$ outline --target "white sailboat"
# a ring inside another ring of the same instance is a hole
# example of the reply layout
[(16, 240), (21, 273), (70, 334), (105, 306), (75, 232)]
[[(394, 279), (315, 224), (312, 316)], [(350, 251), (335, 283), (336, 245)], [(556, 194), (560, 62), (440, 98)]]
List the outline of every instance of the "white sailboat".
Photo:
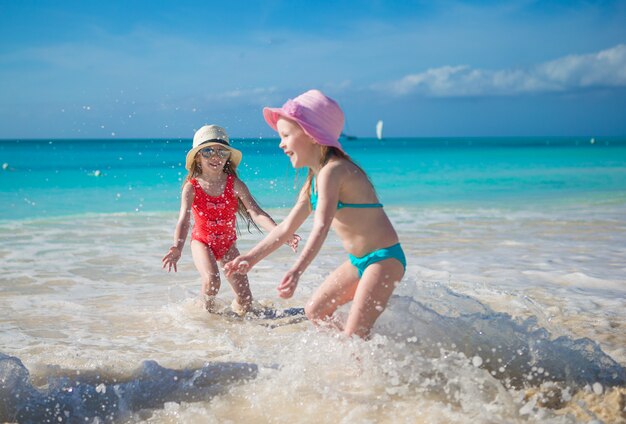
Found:
[(378, 139), (378, 140), (382, 140), (383, 121), (381, 120), (379, 120), (376, 125), (376, 135)]

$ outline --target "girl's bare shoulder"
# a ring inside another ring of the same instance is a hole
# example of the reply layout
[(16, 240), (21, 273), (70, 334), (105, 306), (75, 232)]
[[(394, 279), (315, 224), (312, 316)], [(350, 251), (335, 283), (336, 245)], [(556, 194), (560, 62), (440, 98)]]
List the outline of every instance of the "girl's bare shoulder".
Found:
[(194, 191), (194, 187), (192, 183), (189, 180), (185, 182), (182, 188), (183, 195), (184, 194), (188, 194), (189, 192), (193, 193)]
[(350, 162), (340, 158), (332, 160), (322, 167), (318, 173), (318, 178), (335, 178), (340, 177), (349, 173), (351, 168), (351, 164)]
[(246, 189), (247, 187), (245, 183), (239, 178), (237, 176), (233, 176), (233, 187), (236, 192), (238, 192)]

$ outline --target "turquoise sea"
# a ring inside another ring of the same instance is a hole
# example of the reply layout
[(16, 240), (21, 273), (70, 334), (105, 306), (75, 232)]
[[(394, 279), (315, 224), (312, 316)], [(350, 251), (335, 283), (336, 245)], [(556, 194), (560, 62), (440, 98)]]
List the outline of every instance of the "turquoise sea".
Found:
[[(599, 138), (592, 143), (589, 137), (569, 138), (445, 138), (363, 139), (344, 141), (346, 150), (369, 174), (386, 205), (429, 205), (526, 204), (530, 201), (612, 201), (624, 198), (626, 191), (626, 138)], [(182, 163), (191, 141), (186, 139), (129, 140), (0, 140), (0, 161), (6, 169), (0, 173), (0, 219), (47, 217), (75, 214), (177, 210), (180, 187), (186, 172)], [(289, 207), (295, 198), (294, 184), (300, 187), (306, 172), (300, 172), (300, 179), (278, 147), (278, 139), (236, 139), (233, 143), (245, 155), (239, 174), (264, 207)]]
[[(293, 423), (626, 423), (623, 409), (626, 386), (626, 137), (586, 137), (344, 139), (346, 151), (368, 172), (407, 254), (407, 271), (368, 341), (345, 339), (281, 311), (298, 311), (325, 277), (347, 258), (338, 239), (331, 232), (317, 257), (303, 275), (293, 299), (278, 299), (275, 287), (298, 256), (284, 246), (256, 266), (248, 276), (260, 315), (237, 318), (229, 314), (233, 294), (224, 278), (218, 298), (223, 315), (206, 313), (198, 301), (199, 280), (187, 243), (176, 274), (161, 270), (161, 259), (171, 244), (185, 171), (183, 164), (191, 139), (91, 140), (0, 140), (0, 422)], [(262, 206), (278, 221), (285, 217), (307, 172), (293, 170), (274, 139), (233, 139), (233, 145), (244, 152), (239, 174)], [(236, 244), (241, 251), (249, 250), (263, 235), (243, 230)], [(310, 217), (299, 232), (305, 244), (312, 225)], [(347, 308), (339, 309), (338, 320), (345, 319)]]

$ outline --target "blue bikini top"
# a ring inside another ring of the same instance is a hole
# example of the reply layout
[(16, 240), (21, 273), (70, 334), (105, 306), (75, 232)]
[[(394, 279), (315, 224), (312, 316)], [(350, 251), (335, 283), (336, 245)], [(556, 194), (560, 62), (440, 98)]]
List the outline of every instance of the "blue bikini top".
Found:
[[(344, 203), (338, 200), (337, 208), (338, 210), (344, 208), (382, 208), (384, 204), (378, 203), (364, 203), (360, 204), (352, 203)], [(310, 199), (311, 205), (313, 210), (315, 210), (317, 205), (318, 200), (318, 196), (315, 190), (315, 178), (312, 178), (311, 183), (311, 192)]]

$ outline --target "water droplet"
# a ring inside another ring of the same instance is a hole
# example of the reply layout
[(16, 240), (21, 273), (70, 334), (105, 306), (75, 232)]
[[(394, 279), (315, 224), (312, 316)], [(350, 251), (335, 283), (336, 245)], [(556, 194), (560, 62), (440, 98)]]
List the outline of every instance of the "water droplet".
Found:
[(601, 395), (603, 392), (603, 387), (601, 383), (597, 382), (595, 383), (594, 383), (592, 387), (593, 391), (596, 395)]

